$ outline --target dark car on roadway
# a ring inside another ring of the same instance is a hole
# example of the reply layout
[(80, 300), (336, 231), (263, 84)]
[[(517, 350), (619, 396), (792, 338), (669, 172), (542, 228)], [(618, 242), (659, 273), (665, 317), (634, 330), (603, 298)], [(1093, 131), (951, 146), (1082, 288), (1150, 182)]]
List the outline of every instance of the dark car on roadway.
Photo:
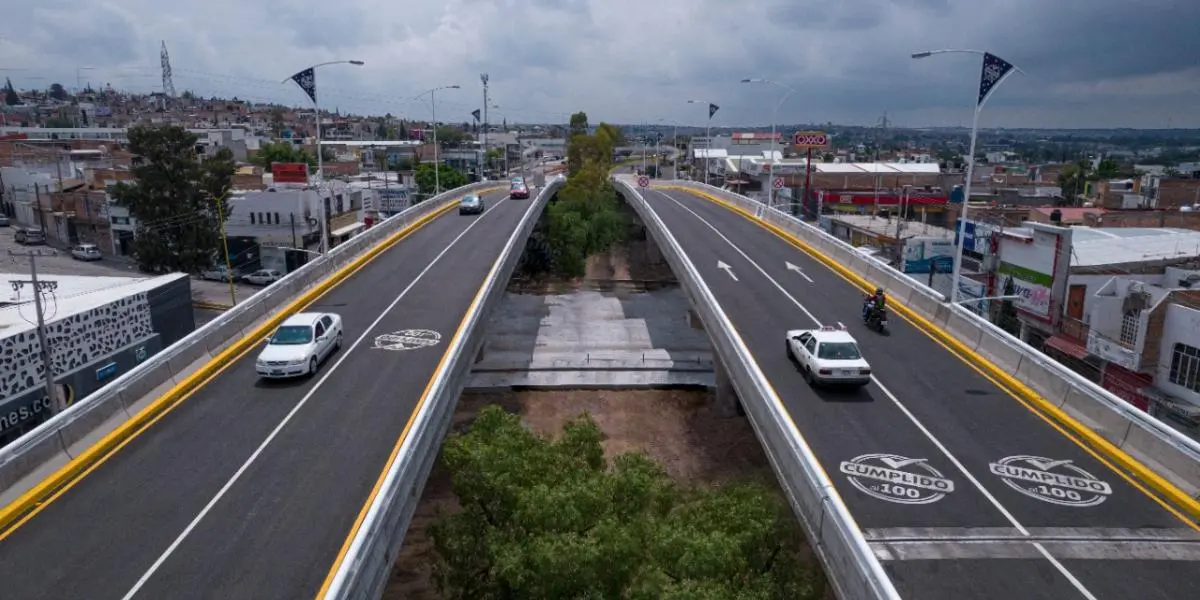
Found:
[(484, 201), (478, 195), (472, 194), (464, 195), (460, 201), (459, 210), (459, 215), (474, 214), (482, 214), (485, 209)]
[(510, 189), (510, 199), (527, 199), (531, 196), (529, 190), (525, 183), (514, 183)]

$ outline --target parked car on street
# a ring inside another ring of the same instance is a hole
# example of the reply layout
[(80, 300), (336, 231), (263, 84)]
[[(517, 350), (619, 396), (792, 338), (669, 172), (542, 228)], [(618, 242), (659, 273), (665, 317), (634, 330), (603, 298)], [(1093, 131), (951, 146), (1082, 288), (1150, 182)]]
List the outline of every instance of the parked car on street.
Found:
[(40, 228), (23, 227), (15, 228), (14, 235), (14, 241), (19, 244), (28, 245), (40, 245), (45, 244), (46, 240), (44, 232)]
[(233, 270), (232, 278), (224, 265), (219, 265), (203, 271), (200, 275), (201, 279), (212, 281), (229, 281), (231, 278), (236, 281), (241, 278), (236, 268)]
[(76, 260), (87, 261), (94, 261), (103, 259), (100, 249), (95, 244), (79, 244), (70, 249), (71, 256)]
[(263, 286), (272, 284), (282, 278), (283, 274), (279, 271), (267, 269), (260, 269), (242, 277), (243, 281), (250, 284)]

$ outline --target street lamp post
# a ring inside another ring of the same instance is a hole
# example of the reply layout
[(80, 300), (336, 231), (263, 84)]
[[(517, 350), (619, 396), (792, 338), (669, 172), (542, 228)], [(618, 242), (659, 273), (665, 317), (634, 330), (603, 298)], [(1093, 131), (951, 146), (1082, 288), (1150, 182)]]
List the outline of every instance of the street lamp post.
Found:
[[(312, 66), (282, 81), (286, 84), (290, 79), (301, 86), (313, 102), (316, 128), (316, 148), (318, 205), (320, 216), (319, 220), (321, 237), (321, 254), (327, 253), (329, 248), (328, 231), (328, 225), (326, 221), (325, 199), (320, 192), (320, 186), (323, 181), (323, 161), (321, 120), (315, 75), (318, 68), (325, 66), (343, 64), (358, 66), (363, 66), (365, 61), (357, 60), (342, 60), (320, 63)], [(301, 74), (309, 73), (311, 79), (306, 82), (302, 81)]]
[(711, 153), (712, 148), (711, 139), (711, 115), (712, 111), (711, 107), (714, 106), (711, 102), (703, 100), (688, 100), (688, 104), (701, 104), (708, 108), (710, 114), (706, 122), (706, 145), (704, 182), (707, 186), (709, 182), (709, 176)]
[(790, 96), (796, 93), (795, 89), (785, 84), (773, 80), (761, 78), (752, 78), (750, 79), (743, 79), (741, 83), (758, 83), (774, 85), (783, 88), (787, 93), (782, 96), (775, 106), (772, 113), (772, 124), (770, 161), (768, 165), (769, 169), (768, 196), (768, 206), (773, 205), (774, 199), (774, 167), (776, 160), (776, 152), (775, 148), (777, 140), (776, 125), (778, 111)]
[(449, 89), (460, 89), (460, 85), (448, 85), (433, 88), (419, 95), (429, 94), (431, 98), (431, 105), (434, 151), (435, 189), (434, 196), (440, 193), (440, 166), (439, 147), (437, 135), (437, 131), (438, 127), (436, 117), (436, 92)]
[(953, 265), (952, 285), (949, 297), (950, 302), (956, 302), (959, 294), (959, 284), (961, 277), (961, 267), (964, 250), (965, 231), (972, 184), (979, 117), (985, 103), (997, 86), (1001, 83), (1014, 71), (1024, 73), (1012, 64), (988, 52), (968, 49), (941, 49), (912, 53), (911, 58), (921, 59), (940, 54), (957, 53), (977, 54), (983, 56), (981, 77), (977, 99), (974, 109), (970, 138), (966, 177), (963, 190), (963, 196), (957, 231), (957, 241)]

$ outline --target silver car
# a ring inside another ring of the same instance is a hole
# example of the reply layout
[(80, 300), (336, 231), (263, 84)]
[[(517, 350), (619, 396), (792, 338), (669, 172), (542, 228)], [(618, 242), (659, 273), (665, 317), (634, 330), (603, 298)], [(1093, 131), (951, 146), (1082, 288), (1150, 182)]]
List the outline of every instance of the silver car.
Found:
[(459, 215), (474, 214), (482, 214), (485, 209), (485, 205), (483, 199), (477, 195), (473, 194), (464, 195), (460, 201), (459, 210)]

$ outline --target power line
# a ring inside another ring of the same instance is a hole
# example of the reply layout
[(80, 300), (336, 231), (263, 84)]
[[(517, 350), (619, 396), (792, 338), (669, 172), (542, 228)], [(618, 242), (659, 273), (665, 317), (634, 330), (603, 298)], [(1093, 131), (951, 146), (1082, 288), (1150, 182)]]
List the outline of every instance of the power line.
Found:
[(65, 408), (62, 404), (62, 400), (55, 391), (54, 370), (52, 360), (52, 354), (45, 326), (42, 297), (43, 290), (52, 292), (57, 289), (58, 281), (51, 281), (39, 280), (37, 270), (37, 258), (55, 256), (56, 252), (36, 250), (20, 251), (8, 250), (11, 256), (29, 257), (31, 280), (12, 280), (11, 284), (15, 293), (26, 285), (33, 287), (35, 309), (37, 314), (36, 328), (45, 370), (45, 390), (47, 397), (51, 402), (55, 413), (60, 412)]

